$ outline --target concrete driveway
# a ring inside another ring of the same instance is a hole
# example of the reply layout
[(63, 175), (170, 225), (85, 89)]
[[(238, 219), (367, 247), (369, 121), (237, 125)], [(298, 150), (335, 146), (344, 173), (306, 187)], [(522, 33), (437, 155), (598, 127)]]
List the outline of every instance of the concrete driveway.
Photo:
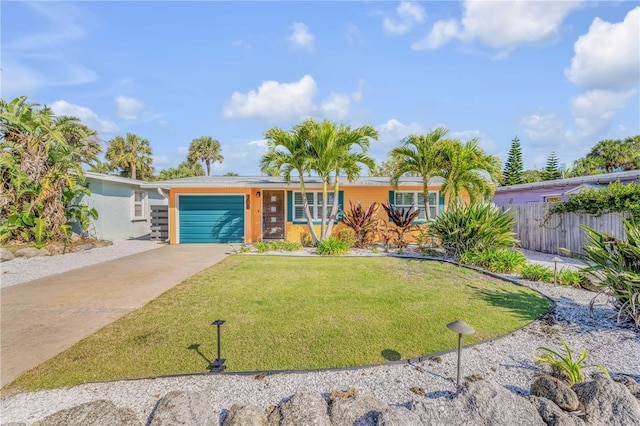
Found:
[(161, 294), (197, 272), (222, 260), (229, 253), (230, 245), (171, 245), (21, 284), (1, 289), (0, 332), (1, 351), (0, 356), (0, 376), (1, 388), (12, 382), (21, 374), (47, 360), (127, 313), (141, 307)]

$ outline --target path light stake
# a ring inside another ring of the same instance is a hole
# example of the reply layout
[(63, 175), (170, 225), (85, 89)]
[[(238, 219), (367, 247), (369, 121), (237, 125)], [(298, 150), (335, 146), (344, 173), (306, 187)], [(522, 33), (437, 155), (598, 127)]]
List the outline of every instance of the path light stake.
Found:
[(562, 259), (556, 256), (551, 259), (554, 263), (554, 284), (557, 284), (557, 266), (558, 262), (562, 262)]
[(221, 341), (220, 326), (225, 323), (225, 320), (218, 319), (214, 321), (211, 325), (217, 326), (217, 357), (210, 367), (211, 369), (211, 373), (217, 372), (221, 372), (227, 368), (224, 364), (226, 360), (221, 358)]
[(462, 335), (464, 334), (468, 335), (476, 333), (474, 329), (462, 320), (458, 320), (451, 323), (447, 324), (447, 327), (454, 332), (458, 333), (458, 350), (457, 373), (457, 377), (456, 384), (457, 388), (460, 388), (461, 368), (461, 351)]

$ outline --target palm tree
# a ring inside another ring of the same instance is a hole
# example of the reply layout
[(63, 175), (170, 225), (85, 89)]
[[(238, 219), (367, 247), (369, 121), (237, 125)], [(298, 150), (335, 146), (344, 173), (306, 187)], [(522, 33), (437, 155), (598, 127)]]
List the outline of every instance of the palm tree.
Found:
[(454, 207), (459, 202), (462, 189), (466, 190), (472, 202), (482, 198), (492, 196), (501, 176), (501, 163), (498, 157), (493, 155), (487, 155), (481, 147), (479, 147), (477, 137), (465, 143), (458, 140), (446, 140), (441, 148), (442, 168), (437, 174), (444, 178), (443, 191), (449, 194), (449, 208)]
[(308, 139), (308, 130), (307, 126), (301, 125), (295, 125), (292, 130), (288, 132), (277, 127), (271, 128), (265, 132), (264, 137), (267, 142), (267, 152), (261, 159), (260, 163), (262, 172), (270, 176), (281, 175), (287, 183), (291, 182), (292, 173), (296, 173), (299, 177), (300, 181), (300, 187), (303, 203), (304, 213), (308, 223), (311, 235), (315, 245), (319, 241), (313, 225), (313, 220), (308, 203), (304, 176), (310, 169), (310, 160), (311, 154), (307, 143)]
[[(322, 179), (323, 187), (321, 227), (321, 239), (327, 238), (331, 233), (338, 211), (338, 199), (341, 174), (351, 183), (360, 177), (361, 165), (367, 166), (370, 170), (375, 168), (375, 161), (367, 153), (370, 144), (369, 139), (377, 140), (379, 132), (370, 126), (364, 126), (354, 129), (341, 123), (339, 126), (327, 120), (320, 123), (311, 119), (302, 124), (308, 128), (309, 137), (308, 141), (311, 154), (310, 169)], [(333, 187), (333, 202), (330, 213), (328, 216), (328, 195), (329, 187)]]
[(152, 163), (152, 151), (149, 141), (131, 133), (127, 133), (125, 138), (118, 136), (109, 141), (106, 153), (105, 158), (110, 161), (112, 167), (121, 169), (121, 174), (136, 180), (140, 170), (143, 179), (150, 179), (153, 174), (151, 165)]
[(159, 173), (158, 178), (160, 180), (164, 180), (175, 179), (198, 176), (204, 176), (205, 174), (204, 168), (203, 168), (201, 163), (192, 162), (188, 161), (183, 161), (185, 162), (180, 163), (177, 168), (171, 168), (163, 170)]
[[(34, 235), (36, 240), (49, 237), (58, 238), (64, 235), (69, 213), (64, 202), (67, 195), (75, 193), (77, 183), (85, 180), (81, 164), (89, 164), (95, 161), (101, 149), (96, 132), (85, 126), (75, 117), (55, 116), (50, 108), (28, 103), (24, 95), (9, 102), (0, 99), (0, 208), (1, 238), (20, 238), (28, 241)], [(9, 224), (8, 216), (20, 219)]]
[(411, 174), (416, 174), (422, 176), (424, 205), (427, 221), (431, 220), (428, 185), (430, 178), (438, 174), (442, 163), (441, 155), (442, 137), (449, 131), (445, 128), (441, 127), (431, 131), (426, 135), (410, 135), (403, 140), (403, 145), (393, 148), (390, 153), (391, 160), (394, 166), (391, 172), (391, 185), (397, 189), (400, 178), (404, 175)]
[(191, 162), (205, 161), (207, 170), (207, 176), (211, 176), (211, 165), (216, 162), (222, 163), (224, 159), (220, 153), (221, 149), (219, 141), (216, 140), (208, 136), (204, 136), (194, 139), (191, 143), (189, 148), (188, 159)]

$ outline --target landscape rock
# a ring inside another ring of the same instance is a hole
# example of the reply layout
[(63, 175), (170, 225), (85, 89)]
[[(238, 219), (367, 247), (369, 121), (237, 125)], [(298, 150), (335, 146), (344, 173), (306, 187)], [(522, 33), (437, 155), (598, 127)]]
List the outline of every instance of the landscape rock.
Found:
[(0, 248), (0, 262), (2, 262), (12, 260), (16, 257), (14, 255), (12, 252), (5, 248)]
[(20, 257), (31, 258), (44, 255), (42, 251), (41, 250), (34, 247), (27, 247), (29, 248), (24, 248), (16, 250), (14, 254), (15, 256), (16, 257)]
[(151, 416), (150, 426), (189, 425), (218, 426), (220, 413), (212, 409), (211, 403), (206, 394), (202, 392), (178, 391), (174, 391), (168, 393), (163, 397)]
[(546, 398), (534, 396), (530, 399), (533, 405), (537, 408), (540, 415), (544, 421), (548, 426), (583, 426), (584, 422), (578, 417), (564, 411), (553, 402)]
[(69, 241), (73, 243), (80, 241), (82, 238), (80, 235), (74, 232), (73, 231), (70, 235)]
[(390, 408), (387, 404), (369, 395), (358, 394), (351, 398), (337, 398), (331, 403), (330, 407), (331, 425), (352, 425), (356, 426), (377, 425), (382, 412)]
[(513, 425), (526, 426), (546, 426), (534, 405), (524, 398), (514, 394), (505, 388), (490, 380), (484, 380), (471, 383), (465, 388), (453, 399), (441, 398), (433, 400), (425, 399), (415, 402), (411, 410), (420, 416), (421, 424), (466, 425), (509, 426)]
[(624, 385), (628, 388), (632, 395), (633, 395), (638, 399), (640, 399), (640, 384), (630, 377), (626, 376), (622, 376), (624, 377), (618, 377), (614, 379), (615, 381)]
[(93, 245), (89, 243), (87, 244), (83, 244), (73, 247), (73, 251), (76, 252), (88, 250), (93, 248)]
[(298, 392), (290, 399), (284, 403), (269, 416), (269, 425), (289, 426), (306, 425), (328, 426), (332, 424), (327, 413), (328, 405), (324, 398), (319, 394), (308, 392)]
[(125, 408), (118, 408), (112, 401), (106, 400), (97, 400), (75, 406), (71, 408), (59, 411), (47, 417), (40, 421), (33, 423), (33, 426), (74, 426), (97, 425), (124, 426), (139, 426), (142, 424), (131, 409)]
[(546, 398), (554, 403), (563, 410), (570, 411), (574, 411), (578, 409), (579, 405), (578, 397), (568, 384), (554, 377), (545, 374), (536, 376), (530, 387), (531, 394), (539, 397)]
[(46, 248), (50, 255), (58, 255), (63, 254), (70, 251), (68, 247), (65, 250), (65, 245), (61, 244), (57, 244), (53, 243), (55, 244), (49, 244)]
[(605, 425), (636, 426), (640, 424), (640, 404), (625, 385), (616, 382), (604, 376), (598, 376), (592, 381), (574, 385), (573, 388), (584, 407), (586, 415), (584, 418), (586, 425)]
[(413, 426), (421, 424), (421, 420), (418, 414), (409, 410), (405, 407), (398, 407), (390, 407), (382, 412), (378, 419), (378, 425), (383, 426)]
[(264, 410), (261, 409), (253, 405), (242, 406), (237, 404), (234, 404), (222, 423), (222, 426), (268, 426), (268, 422)]

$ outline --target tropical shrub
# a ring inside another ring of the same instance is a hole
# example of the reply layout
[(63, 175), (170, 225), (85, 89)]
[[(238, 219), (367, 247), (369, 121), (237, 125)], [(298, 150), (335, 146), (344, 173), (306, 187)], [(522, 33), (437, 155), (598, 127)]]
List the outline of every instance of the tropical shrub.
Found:
[(347, 254), (349, 250), (349, 246), (345, 243), (341, 241), (334, 237), (330, 237), (319, 242), (316, 249), (317, 254), (322, 255), (328, 255), (337, 256)]
[(461, 253), (471, 250), (480, 251), (491, 248), (504, 248), (511, 247), (517, 244), (512, 227), (515, 223), (512, 213), (503, 212), (487, 203), (475, 202), (468, 205), (458, 203), (456, 207), (442, 213), (430, 226), (433, 233), (437, 236), (446, 252), (457, 258)]
[(527, 261), (526, 257), (519, 251), (507, 249), (486, 249), (481, 251), (471, 250), (461, 253), (456, 259), (463, 264), (471, 265), (485, 268), (493, 272), (504, 274), (509, 274), (520, 269)]
[(626, 185), (616, 181), (601, 189), (591, 188), (571, 196), (567, 201), (556, 203), (550, 206), (549, 215), (565, 213), (566, 212), (586, 213), (596, 216), (600, 216), (607, 213), (613, 213), (618, 212), (623, 213), (627, 212), (637, 217), (640, 217), (640, 183), (630, 183)]
[(574, 270), (564, 269), (564, 268), (558, 271), (557, 278), (557, 282), (560, 284), (569, 286), (580, 287), (584, 281), (585, 277), (583, 272)]
[(520, 272), (521, 278), (526, 280), (533, 281), (537, 281), (552, 282), (554, 275), (553, 271), (549, 268), (545, 266), (537, 264), (528, 264), (522, 266)]
[(392, 229), (387, 222), (380, 220), (378, 224), (378, 231), (384, 243), (385, 252), (388, 252), (391, 239), (392, 239), (394, 234)]
[(350, 206), (349, 210), (343, 211), (343, 222), (355, 232), (355, 240), (352, 245), (359, 248), (365, 248), (369, 246), (373, 240), (373, 237), (376, 231), (378, 221), (376, 217), (376, 213), (378, 209), (378, 203), (374, 202), (367, 209), (363, 209), (359, 201), (355, 206), (349, 201)]
[(418, 233), (414, 237), (416, 243), (421, 253), (425, 255), (432, 255), (436, 253), (435, 251), (439, 244), (439, 242), (437, 238), (431, 229), (430, 225), (428, 223), (427, 225), (419, 226)]
[(269, 243), (261, 241), (255, 243), (255, 247), (258, 252), (259, 253), (263, 253), (269, 251), (271, 247)]
[(601, 281), (602, 292), (607, 291), (614, 297), (614, 303), (619, 312), (618, 317), (619, 324), (625, 318), (631, 320), (636, 328), (640, 328), (640, 220), (632, 218), (628, 220), (623, 218), (623, 223), (626, 240), (619, 240), (604, 233), (599, 232), (582, 225), (587, 237), (587, 243), (584, 247), (585, 254), (584, 259), (588, 266), (583, 270), (594, 275)]
[[(541, 350), (545, 352), (542, 356), (534, 356), (538, 363), (548, 365), (552, 368), (552, 372), (561, 379), (565, 380), (571, 385), (583, 382), (582, 369), (581, 363), (586, 359), (587, 355), (586, 350), (582, 350), (580, 357), (575, 361), (566, 342), (561, 341), (565, 351), (564, 357), (558, 352), (546, 347), (538, 347), (537, 350)], [(595, 367), (599, 369), (608, 376), (608, 371), (603, 367), (599, 365), (591, 365), (587, 367)]]
[(269, 250), (274, 251), (296, 251), (302, 249), (302, 245), (298, 242), (282, 241), (274, 241), (269, 245)]
[(336, 238), (346, 244), (350, 248), (354, 246), (357, 240), (356, 232), (351, 228), (341, 228), (336, 234)]
[(419, 216), (419, 209), (412, 205), (408, 208), (399, 208), (392, 205), (383, 203), (382, 206), (388, 216), (390, 222), (393, 222), (393, 231), (396, 235), (394, 242), (398, 248), (403, 249), (407, 247), (408, 243), (406, 240), (406, 234), (417, 227), (412, 223)]
[(302, 231), (300, 234), (300, 243), (305, 247), (310, 247), (314, 246), (313, 242), (313, 238), (311, 234), (310, 233), (306, 231)]

